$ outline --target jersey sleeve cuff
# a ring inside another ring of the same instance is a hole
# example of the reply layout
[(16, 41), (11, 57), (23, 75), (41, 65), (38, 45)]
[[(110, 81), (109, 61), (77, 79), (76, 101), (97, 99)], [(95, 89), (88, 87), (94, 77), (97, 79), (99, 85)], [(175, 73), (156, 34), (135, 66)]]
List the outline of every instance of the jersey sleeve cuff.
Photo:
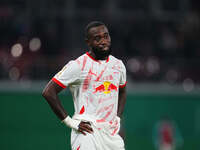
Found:
[(119, 85), (119, 88), (122, 88), (126, 86), (127, 82), (127, 80), (123, 85)]
[(52, 81), (59, 85), (60, 87), (65, 88), (66, 88), (66, 86), (58, 80), (56, 78), (52, 78)]

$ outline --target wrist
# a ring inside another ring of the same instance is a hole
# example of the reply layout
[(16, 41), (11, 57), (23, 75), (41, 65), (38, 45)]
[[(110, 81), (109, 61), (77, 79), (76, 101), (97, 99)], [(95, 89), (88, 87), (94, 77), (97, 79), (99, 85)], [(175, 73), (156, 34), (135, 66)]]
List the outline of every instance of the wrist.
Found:
[(62, 122), (67, 126), (73, 129), (78, 130), (79, 129), (79, 125), (81, 121), (73, 119), (69, 116), (67, 116)]

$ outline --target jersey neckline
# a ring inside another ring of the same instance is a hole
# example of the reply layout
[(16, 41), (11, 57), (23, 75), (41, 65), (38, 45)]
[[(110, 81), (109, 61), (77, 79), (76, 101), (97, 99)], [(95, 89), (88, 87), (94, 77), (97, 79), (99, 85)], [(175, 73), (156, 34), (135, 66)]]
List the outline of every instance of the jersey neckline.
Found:
[[(87, 55), (93, 60), (97, 62), (101, 62), (101, 60), (97, 60), (88, 53), (90, 52), (86, 52), (86, 56)], [(109, 60), (109, 55), (106, 61), (106, 64)]]

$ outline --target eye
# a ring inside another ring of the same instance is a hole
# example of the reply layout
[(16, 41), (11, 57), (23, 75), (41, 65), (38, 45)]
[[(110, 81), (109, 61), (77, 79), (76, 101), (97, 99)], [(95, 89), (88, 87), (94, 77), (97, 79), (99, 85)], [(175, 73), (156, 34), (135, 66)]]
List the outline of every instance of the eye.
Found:
[(98, 42), (99, 42), (101, 38), (98, 36), (97, 36), (93, 39)]

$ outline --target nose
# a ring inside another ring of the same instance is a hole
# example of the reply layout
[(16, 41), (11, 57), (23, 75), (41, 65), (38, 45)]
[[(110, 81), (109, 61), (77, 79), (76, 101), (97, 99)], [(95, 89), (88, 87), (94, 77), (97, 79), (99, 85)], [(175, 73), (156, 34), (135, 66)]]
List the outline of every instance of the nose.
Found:
[(101, 38), (100, 44), (103, 45), (107, 45), (109, 42), (107, 39), (103, 38)]

